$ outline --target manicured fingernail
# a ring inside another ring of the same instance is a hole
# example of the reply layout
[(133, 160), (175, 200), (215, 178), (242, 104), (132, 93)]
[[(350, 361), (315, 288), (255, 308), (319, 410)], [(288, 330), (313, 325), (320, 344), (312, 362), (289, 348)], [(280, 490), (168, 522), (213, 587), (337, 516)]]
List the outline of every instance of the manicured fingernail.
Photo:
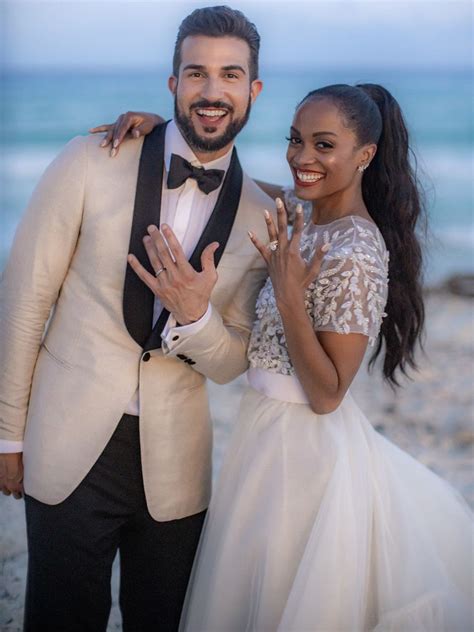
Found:
[(275, 201), (277, 208), (280, 209), (283, 207), (283, 203), (281, 199), (278, 196)]
[(149, 225), (147, 229), (149, 233), (152, 233), (156, 231), (157, 229), (157, 227), (153, 225)]
[(266, 219), (269, 220), (270, 218), (270, 214), (268, 210), (264, 210), (264, 214)]
[(113, 142), (113, 146), (114, 148), (118, 147), (119, 143), (119, 140), (117, 139), (116, 138)]
[(322, 251), (325, 252), (329, 251), (331, 247), (331, 244), (329, 243), (325, 243), (321, 248)]
[(115, 157), (117, 153), (117, 150), (116, 149), (112, 149), (110, 153), (111, 158), (112, 157)]
[(254, 236), (252, 232), (251, 231), (247, 231), (250, 238), (251, 239), (253, 240)]
[(296, 207), (296, 212), (297, 214), (301, 214), (303, 211), (302, 205), (299, 202)]
[(107, 146), (107, 142), (105, 138), (100, 144), (100, 147), (104, 147)]
[(134, 138), (138, 138), (140, 135), (140, 131), (138, 130), (134, 130), (132, 131), (132, 135)]

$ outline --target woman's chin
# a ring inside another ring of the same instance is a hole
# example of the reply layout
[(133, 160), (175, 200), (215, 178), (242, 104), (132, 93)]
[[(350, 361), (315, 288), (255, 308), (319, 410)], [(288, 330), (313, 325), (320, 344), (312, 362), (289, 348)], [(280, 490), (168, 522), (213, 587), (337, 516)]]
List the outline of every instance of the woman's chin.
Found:
[(317, 199), (319, 196), (317, 191), (315, 191), (315, 187), (309, 187), (301, 186), (294, 182), (294, 191), (296, 196), (301, 199), (308, 201)]

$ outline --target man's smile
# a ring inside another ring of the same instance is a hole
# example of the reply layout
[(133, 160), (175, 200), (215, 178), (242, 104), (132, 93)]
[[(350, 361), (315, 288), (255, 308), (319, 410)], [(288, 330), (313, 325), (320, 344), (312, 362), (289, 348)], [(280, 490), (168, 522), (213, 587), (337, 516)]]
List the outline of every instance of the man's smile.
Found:
[(227, 109), (211, 107), (205, 108), (195, 108), (194, 111), (197, 115), (199, 120), (204, 127), (211, 126), (215, 128), (220, 127), (220, 126), (228, 116), (229, 112)]

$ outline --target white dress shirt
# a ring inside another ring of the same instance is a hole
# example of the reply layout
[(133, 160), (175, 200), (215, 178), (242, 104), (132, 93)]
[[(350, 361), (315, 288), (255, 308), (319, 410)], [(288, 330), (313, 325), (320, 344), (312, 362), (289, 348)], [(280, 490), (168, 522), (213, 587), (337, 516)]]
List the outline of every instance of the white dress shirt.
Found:
[[(167, 189), (167, 178), (172, 154), (179, 154), (194, 166), (199, 167), (204, 166), (197, 158), (183, 137), (175, 122), (171, 121), (166, 127), (162, 193), (160, 219), (161, 224), (166, 223), (171, 227), (182, 247), (187, 258), (191, 256), (208, 221), (216, 203), (222, 184), (216, 189), (208, 194), (203, 193), (199, 188), (195, 179), (188, 178), (181, 187), (174, 189)], [(176, 327), (176, 320), (170, 315), (161, 335), (164, 341), (170, 340), (176, 331), (197, 332), (208, 322), (211, 314), (210, 305), (201, 319), (192, 324)], [(232, 152), (231, 148), (224, 156), (205, 164), (206, 169), (220, 169), (226, 172), (230, 163)], [(124, 412), (131, 415), (139, 415), (138, 389)], [(157, 297), (154, 302), (153, 327), (157, 321), (163, 308)]]
[[(189, 258), (194, 250), (215, 206), (222, 184), (218, 188), (206, 195), (199, 188), (195, 179), (188, 178), (182, 186), (175, 189), (167, 189), (167, 178), (172, 154), (178, 154), (197, 167), (204, 166), (197, 158), (183, 137), (175, 122), (171, 121), (166, 127), (163, 177), (160, 222), (168, 224), (174, 232), (184, 251), (185, 255)], [(164, 341), (170, 340), (176, 331), (197, 332), (206, 324), (212, 312), (209, 305), (207, 311), (200, 320), (188, 325), (177, 327), (175, 319), (170, 315), (161, 336)], [(226, 172), (230, 164), (232, 152), (232, 146), (225, 155), (213, 161), (205, 163), (205, 168), (220, 169)], [(0, 440), (0, 453), (22, 452), (24, 442)], [(139, 399), (138, 388), (132, 399), (127, 406), (124, 412), (131, 415), (139, 415)], [(156, 323), (163, 309), (159, 299), (154, 300), (153, 326)]]

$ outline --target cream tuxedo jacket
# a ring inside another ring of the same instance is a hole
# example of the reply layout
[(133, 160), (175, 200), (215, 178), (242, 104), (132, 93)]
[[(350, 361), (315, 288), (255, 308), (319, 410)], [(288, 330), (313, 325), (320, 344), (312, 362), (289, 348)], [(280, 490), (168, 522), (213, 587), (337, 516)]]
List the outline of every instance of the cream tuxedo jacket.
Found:
[[(43, 502), (56, 505), (68, 496), (88, 473), (110, 438), (138, 384), (140, 399), (140, 431), (144, 484), (149, 511), (156, 520), (167, 521), (204, 511), (210, 499), (212, 434), (206, 388), (206, 378), (225, 384), (247, 369), (246, 349), (254, 315), (255, 300), (266, 275), (263, 261), (248, 239), (247, 229), (266, 240), (263, 209), (273, 207), (272, 202), (244, 173), (235, 218), (217, 269), (219, 277), (211, 298), (212, 317), (201, 331), (191, 336), (181, 335), (164, 349), (137, 344), (124, 321), (124, 284), (134, 213), (143, 139), (127, 142), (113, 161), (99, 145), (101, 138), (92, 136), (74, 138), (48, 168), (35, 191), (19, 227), (0, 286), (0, 439), (24, 440), (25, 492)], [(140, 305), (134, 305), (139, 315)]]

